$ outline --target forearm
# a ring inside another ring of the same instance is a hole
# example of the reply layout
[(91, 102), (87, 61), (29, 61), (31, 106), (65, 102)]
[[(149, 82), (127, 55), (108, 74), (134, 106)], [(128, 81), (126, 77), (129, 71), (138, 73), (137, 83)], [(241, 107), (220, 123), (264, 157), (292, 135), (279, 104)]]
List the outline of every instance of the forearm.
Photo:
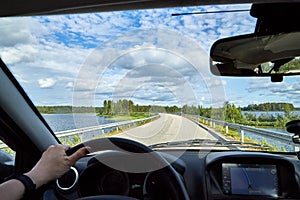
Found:
[(87, 154), (88, 147), (84, 147), (80, 149), (70, 156), (67, 156), (65, 151), (69, 148), (60, 144), (56, 146), (50, 146), (43, 154), (41, 158), (38, 163), (34, 166), (32, 170), (22, 175), (14, 177), (13, 175), (12, 179), (0, 185), (0, 199), (8, 200), (12, 200), (21, 199), (25, 195), (30, 195), (33, 190), (49, 182), (58, 178), (68, 171), (71, 166), (75, 164), (76, 161), (82, 157)]
[(14, 200), (21, 199), (23, 196), (25, 192), (25, 186), (20, 181), (15, 179), (11, 179), (11, 180), (5, 182), (0, 185), (0, 188), (1, 200)]

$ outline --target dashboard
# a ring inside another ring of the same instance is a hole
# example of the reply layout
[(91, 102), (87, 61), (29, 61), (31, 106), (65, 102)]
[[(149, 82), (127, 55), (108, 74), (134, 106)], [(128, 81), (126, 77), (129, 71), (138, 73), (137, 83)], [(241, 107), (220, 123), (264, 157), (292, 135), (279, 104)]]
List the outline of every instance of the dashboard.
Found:
[(277, 166), (272, 164), (273, 165), (267, 164), (261, 164), (253, 163), (255, 164), (229, 163), (222, 163), (222, 189), (225, 194), (232, 195), (250, 195), (265, 196), (278, 197), (279, 195), (278, 179)]
[(244, 152), (223, 152), (222, 154), (214, 153), (208, 155), (206, 159), (207, 173), (207, 188), (209, 199), (300, 199), (299, 180), (299, 162), (297, 157), (264, 153)]
[[(257, 152), (223, 151), (219, 152), (210, 152), (191, 150), (185, 151), (178, 160), (176, 156), (183, 152), (175, 149), (165, 149), (157, 152), (171, 164), (181, 178), (188, 192), (190, 199), (207, 199), (211, 200), (226, 199), (300, 199), (300, 164), (296, 155), (276, 154)], [(170, 188), (170, 179), (166, 170), (161, 170), (145, 173), (136, 173), (124, 172), (108, 167), (93, 156), (89, 156), (81, 159), (73, 168), (56, 182), (53, 187), (44, 194), (44, 200), (51, 199), (73, 199), (95, 195), (105, 195), (110, 194), (117, 195), (128, 196), (138, 199), (180, 199), (172, 194), (177, 188)], [(112, 151), (109, 155), (113, 155)]]

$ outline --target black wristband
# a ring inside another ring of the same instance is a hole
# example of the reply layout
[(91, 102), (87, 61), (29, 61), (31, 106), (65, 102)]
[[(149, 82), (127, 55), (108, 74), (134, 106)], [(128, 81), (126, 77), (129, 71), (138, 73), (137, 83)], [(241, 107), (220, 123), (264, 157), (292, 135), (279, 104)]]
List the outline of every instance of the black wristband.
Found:
[(23, 197), (27, 197), (31, 195), (32, 193), (36, 188), (36, 184), (34, 184), (30, 177), (27, 176), (23, 174), (19, 175), (14, 175), (8, 178), (11, 179), (9, 180), (14, 179), (19, 180), (24, 186), (25, 187), (25, 191)]

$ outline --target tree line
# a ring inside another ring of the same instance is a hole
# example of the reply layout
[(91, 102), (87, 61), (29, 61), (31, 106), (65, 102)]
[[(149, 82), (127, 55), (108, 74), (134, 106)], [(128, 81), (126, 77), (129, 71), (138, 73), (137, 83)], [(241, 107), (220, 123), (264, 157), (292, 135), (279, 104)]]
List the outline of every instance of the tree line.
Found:
[(104, 115), (126, 114), (135, 113), (133, 112), (153, 113), (162, 113), (160, 112), (173, 113), (180, 112), (181, 110), (182, 109), (176, 106), (167, 106), (147, 105), (142, 105), (136, 104), (131, 100), (122, 99), (122, 100), (113, 101), (111, 100), (104, 100), (103, 103), (103, 107), (100, 108), (100, 110), (99, 114)]
[(243, 111), (267, 111), (265, 112), (274, 111), (283, 111), (288, 110), (292, 111), (296, 109), (295, 108), (293, 104), (289, 103), (263, 103), (261, 104), (251, 104), (247, 106), (242, 108)]
[[(282, 65), (279, 70), (279, 73), (285, 73), (289, 72), (294, 71), (298, 72), (300, 69), (300, 59), (298, 58), (294, 58), (294, 59)], [(273, 67), (274, 66), (268, 63), (264, 63), (263, 66), (263, 71), (268, 72), (272, 70)]]
[(77, 113), (90, 113), (99, 112), (101, 108), (99, 107), (91, 107), (77, 106), (79, 107), (73, 106), (36, 106), (36, 107), (40, 113), (47, 114), (60, 114)]
[[(228, 102), (225, 102), (222, 107), (218, 108), (204, 108), (200, 106), (196, 107), (197, 106), (192, 106), (184, 105), (182, 108), (182, 112), (186, 114), (199, 115), (204, 117), (216, 119), (233, 123), (236, 123), (253, 126), (266, 126), (279, 127), (284, 128), (286, 123), (291, 120), (299, 119), (300, 117), (296, 114), (291, 111), (295, 111), (293, 104), (285, 103), (268, 103), (256, 105), (250, 105), (243, 108), (235, 105)], [(280, 111), (284, 113), (278, 114), (280, 113), (275, 114), (267, 113), (270, 111)], [(258, 115), (250, 112), (251, 111), (258, 111), (265, 112)]]
[[(54, 114), (67, 113), (97, 113), (100, 115), (132, 115), (135, 113), (170, 113), (198, 115), (209, 118), (217, 119), (229, 122), (248, 125), (263, 126), (275, 126), (282, 127), (290, 120), (300, 118), (292, 112), (296, 109), (291, 103), (274, 103), (252, 104), (245, 107), (239, 107), (226, 101), (221, 108), (217, 108), (188, 105), (184, 105), (181, 107), (175, 106), (143, 105), (136, 104), (131, 100), (123, 99), (118, 101), (108, 100), (103, 100), (103, 107), (84, 107), (62, 106), (37, 106), (37, 109), (42, 113)], [(282, 111), (283, 114), (274, 115), (266, 113), (270, 111)], [(257, 116), (249, 111), (259, 111), (266, 112)]]

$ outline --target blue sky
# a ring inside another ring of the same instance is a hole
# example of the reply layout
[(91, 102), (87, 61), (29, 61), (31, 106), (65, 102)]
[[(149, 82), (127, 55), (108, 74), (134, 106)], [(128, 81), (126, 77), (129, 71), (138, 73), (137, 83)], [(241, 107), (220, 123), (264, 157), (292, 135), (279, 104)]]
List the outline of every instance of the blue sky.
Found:
[(240, 106), (256, 103), (273, 102), (289, 102), (300, 107), (299, 85), (295, 78), (286, 78), (283, 83), (271, 83), (269, 79), (222, 78), (211, 75), (208, 71), (208, 53), (213, 42), (221, 38), (254, 32), (255, 21), (247, 12), (218, 14), (171, 16), (172, 13), (242, 9), (248, 9), (251, 5), (232, 5), (230, 6), (214, 6), (134, 11), (72, 15), (65, 15), (0, 19), (0, 34), (5, 37), (0, 37), (0, 55), (36, 105), (68, 105), (101, 106), (104, 99), (116, 100), (125, 98), (130, 99), (139, 104), (179, 105), (190, 104), (208, 106), (220, 106), (225, 100)]

